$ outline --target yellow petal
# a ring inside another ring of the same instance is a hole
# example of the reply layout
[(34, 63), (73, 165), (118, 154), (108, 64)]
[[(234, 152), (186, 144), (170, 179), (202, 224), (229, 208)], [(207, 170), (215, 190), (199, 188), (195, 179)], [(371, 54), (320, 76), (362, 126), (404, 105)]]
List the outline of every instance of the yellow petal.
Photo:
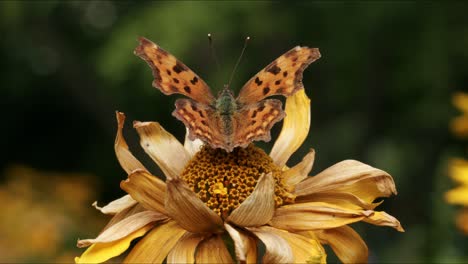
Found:
[(166, 262), (170, 264), (173, 263), (175, 264), (180, 263), (195, 263), (195, 255), (196, 249), (199, 244), (202, 241), (203, 237), (201, 234), (187, 233), (181, 238), (168, 255)]
[(292, 231), (302, 231), (324, 229), (333, 228), (359, 221), (373, 214), (373, 210), (356, 210), (331, 204), (320, 202), (310, 202), (305, 203), (286, 205), (276, 209), (275, 214), (269, 224), (277, 228)]
[(178, 178), (190, 158), (190, 156), (181, 143), (172, 135), (162, 128), (158, 122), (134, 122), (134, 126), (137, 130), (140, 136), (140, 144), (145, 151), (158, 165), (168, 179), (174, 178)]
[(317, 233), (320, 239), (331, 246), (331, 247), (340, 260), (344, 263), (368, 263), (368, 250), (367, 246), (360, 236), (351, 227), (347, 226), (343, 226), (336, 228), (323, 230)]
[(456, 107), (461, 111), (468, 114), (468, 94), (460, 92), (456, 92), (452, 98), (452, 102), (454, 105)]
[(146, 170), (144, 166), (137, 160), (129, 150), (128, 146), (123, 136), (122, 130), (124, 125), (125, 118), (124, 114), (120, 112), (116, 112), (116, 116), (118, 124), (118, 128), (114, 146), (115, 152), (118, 160), (121, 166), (129, 175), (131, 171), (138, 169)]
[(190, 232), (199, 233), (212, 233), (217, 232), (223, 229), (223, 221), (216, 213), (206, 206), (186, 184), (181, 179), (167, 180), (167, 192), (165, 206), (167, 213), (182, 227)]
[(274, 228), (267, 226), (263, 226), (261, 227), (251, 227), (246, 229), (252, 232), (262, 241), (266, 248), (266, 250), (262, 263), (294, 263), (294, 256), (291, 248), (287, 240), (272, 231)]
[(149, 233), (140, 241), (139, 241), (124, 260), (125, 263), (162, 263), (168, 254), (176, 244), (179, 240), (187, 231), (178, 226), (175, 221), (170, 221), (155, 228)]
[(466, 115), (462, 115), (464, 116), (460, 116), (453, 118), (450, 122), (450, 128), (453, 133), (457, 136), (461, 138), (466, 138), (468, 135), (468, 116)]
[(459, 212), (456, 218), (456, 222), (457, 226), (464, 234), (468, 235), (468, 209), (464, 209), (460, 212)]
[(190, 156), (191, 157), (193, 157), (200, 149), (203, 145), (204, 143), (200, 139), (190, 140), (189, 137), (189, 131), (187, 127), (186, 129), (186, 134), (184, 144), (185, 149), (186, 149)]
[(241, 232), (234, 228), (229, 224), (225, 223), (224, 225), (227, 231), (234, 242), (234, 248), (236, 253), (237, 261), (241, 263), (256, 263), (257, 259), (257, 246), (253, 238)]
[(130, 195), (126, 195), (122, 197), (111, 202), (103, 207), (99, 207), (95, 201), (92, 205), (98, 210), (105, 214), (108, 214), (113, 215), (118, 213), (125, 209), (126, 209), (137, 204), (137, 200), (136, 202)]
[(399, 231), (400, 232), (404, 232), (404, 230), (401, 225), (399, 221), (394, 217), (384, 212), (375, 211), (374, 214), (363, 220), (364, 221), (368, 223), (380, 226), (387, 226), (392, 227)]
[(234, 263), (234, 262), (227, 249), (222, 239), (217, 235), (201, 242), (197, 250), (196, 257), (196, 263)]
[(237, 208), (231, 213), (227, 219), (227, 221), (243, 227), (250, 226), (258, 226), (266, 224), (272, 217), (274, 213), (275, 207), (274, 193), (275, 183), (272, 173), (270, 173), (261, 175), (254, 190), (248, 198)]
[(152, 228), (152, 225), (148, 225), (119, 240), (113, 242), (107, 243), (102, 243), (94, 244), (87, 249), (80, 257), (75, 257), (75, 263), (101, 263), (106, 261), (113, 257), (117, 256), (123, 253), (130, 246), (130, 242), (134, 239), (142, 236), (148, 231)]
[(156, 177), (143, 170), (134, 170), (128, 177), (128, 179), (121, 181), (120, 186), (125, 191), (146, 208), (165, 214), (165, 210), (164, 201), (166, 193), (166, 188), (165, 183)]
[(355, 195), (369, 203), (379, 197), (387, 197), (392, 194), (396, 194), (396, 188), (392, 177), (384, 171), (375, 168), (355, 160), (345, 160), (334, 165), (326, 169), (318, 174), (303, 181), (296, 185), (295, 195), (300, 196), (304, 196), (321, 192), (347, 192)]
[(282, 130), (271, 151), (270, 156), (273, 159), (274, 163), (280, 167), (284, 166), (289, 158), (301, 145), (307, 136), (310, 128), (310, 100), (303, 89), (301, 89), (293, 95), (287, 98), (285, 107), (286, 117), (284, 118)]
[(315, 152), (312, 148), (308, 154), (304, 157), (302, 161), (293, 167), (283, 172), (282, 177), (284, 181), (284, 183), (288, 186), (293, 186), (297, 184), (303, 180), (307, 178), (308, 175), (312, 168), (315, 158)]
[(360, 210), (358, 209), (372, 210), (383, 202), (383, 201), (376, 203), (369, 203), (355, 195), (351, 193), (345, 192), (323, 192), (319, 193), (315, 193), (305, 196), (300, 196), (295, 199), (296, 203), (315, 202), (323, 202), (333, 204), (351, 209)]
[(454, 180), (459, 183), (466, 184), (468, 185), (468, 161), (463, 159), (457, 158), (453, 158), (455, 159), (451, 159), (448, 166), (449, 166), (449, 176)]
[(458, 187), (453, 189), (449, 191), (445, 194), (445, 198), (448, 203), (454, 204), (458, 204), (468, 206), (468, 185), (463, 185), (465, 186)]
[(103, 231), (99, 236), (94, 239), (89, 239), (79, 240), (77, 244), (78, 247), (86, 247), (92, 244), (99, 243), (107, 243), (115, 241), (127, 236), (134, 232), (151, 223), (167, 219), (165, 215), (152, 211), (143, 211), (130, 216), (115, 224)]

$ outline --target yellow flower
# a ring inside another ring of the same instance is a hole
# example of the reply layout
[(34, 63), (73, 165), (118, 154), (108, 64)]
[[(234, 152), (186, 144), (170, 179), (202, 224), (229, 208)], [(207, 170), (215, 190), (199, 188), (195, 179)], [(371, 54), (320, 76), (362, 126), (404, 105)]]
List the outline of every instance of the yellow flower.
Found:
[[(310, 101), (303, 90), (286, 99), (286, 117), (283, 124), (283, 128), (269, 155), (252, 145), (244, 149), (238, 148), (231, 153), (203, 146), (202, 142), (186, 140), (183, 146), (156, 122), (135, 122), (134, 126), (140, 135), (141, 145), (149, 156), (156, 162), (166, 176), (166, 183), (151, 174), (131, 153), (122, 135), (124, 115), (117, 113), (119, 127), (115, 144), (115, 150), (119, 161), (129, 178), (121, 182), (121, 187), (129, 194), (99, 209), (106, 214), (116, 214), (97, 238), (77, 241), (80, 247), (91, 246), (81, 256), (74, 259), (78, 263), (102, 262), (121, 254), (127, 249), (133, 239), (144, 236), (129, 252), (124, 262), (160, 263), (167, 259), (167, 263), (230, 263), (234, 262), (249, 263), (257, 262), (258, 256), (257, 246), (262, 242), (266, 252), (261, 256), (264, 263), (326, 263), (326, 255), (322, 244), (328, 244), (343, 262), (366, 262), (368, 255), (367, 245), (348, 224), (363, 221), (376, 225), (393, 227), (399, 231), (403, 230), (398, 220), (384, 212), (373, 210), (380, 204), (373, 201), (379, 197), (387, 197), (396, 193), (394, 181), (388, 173), (354, 160), (348, 160), (337, 163), (312, 177), (308, 177), (314, 161), (315, 153), (312, 149), (301, 162), (290, 168), (286, 166), (286, 162), (305, 140), (310, 127)], [(231, 255), (226, 243), (233, 244), (235, 259)]]
[(467, 138), (468, 136), (468, 94), (462, 93), (460, 92), (455, 94), (453, 97), (452, 102), (456, 108), (457, 108), (464, 113), (460, 116), (453, 119), (450, 124), (452, 130), (455, 134), (456, 135), (462, 138)]
[(452, 159), (449, 163), (449, 175), (453, 180), (461, 185), (447, 192), (445, 198), (448, 203), (461, 205), (465, 207), (457, 216), (457, 225), (464, 233), (468, 234), (468, 161), (461, 159)]

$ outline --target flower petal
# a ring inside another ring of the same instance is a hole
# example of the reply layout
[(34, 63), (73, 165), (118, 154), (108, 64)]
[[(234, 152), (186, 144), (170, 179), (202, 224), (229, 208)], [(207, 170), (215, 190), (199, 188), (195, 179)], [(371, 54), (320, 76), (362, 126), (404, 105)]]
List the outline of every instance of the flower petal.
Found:
[(373, 215), (372, 215), (367, 218), (363, 219), (363, 221), (372, 224), (380, 226), (387, 226), (395, 228), (396, 230), (400, 232), (404, 232), (404, 230), (399, 221), (394, 217), (390, 215), (385, 212), (375, 211)]
[(271, 228), (271, 231), (285, 239), (291, 247), (294, 258), (294, 263), (326, 263), (326, 254), (324, 249), (321, 245), (318, 239), (314, 239), (309, 236), (305, 236), (298, 234), (292, 233), (282, 230)]
[(315, 158), (315, 150), (311, 149), (308, 154), (304, 157), (302, 161), (293, 167), (283, 172), (282, 177), (284, 179), (284, 183), (288, 186), (293, 186), (297, 184), (303, 180), (307, 178), (308, 175), (312, 168)]
[(257, 249), (256, 244), (253, 238), (242, 233), (234, 228), (230, 224), (225, 223), (224, 225), (226, 230), (234, 242), (234, 246), (236, 254), (237, 261), (241, 263), (256, 263), (257, 259)]
[(468, 185), (464, 186), (462, 186), (452, 189), (445, 194), (445, 198), (448, 203), (454, 204), (458, 204), (468, 206)]
[(463, 209), (457, 214), (456, 219), (456, 224), (459, 229), (465, 234), (468, 235), (468, 209)]
[(468, 114), (468, 94), (462, 92), (458, 92), (453, 95), (452, 100), (453, 105), (461, 111)]
[(157, 227), (156, 227), (141, 240), (138, 242), (125, 259), (123, 263), (162, 263), (168, 254), (180, 239), (187, 231), (182, 228), (174, 221), (170, 221)]
[(193, 157), (200, 149), (203, 145), (204, 143), (200, 139), (190, 140), (188, 134), (189, 136), (189, 132), (187, 127), (186, 130), (186, 134), (185, 139), (184, 146), (188, 153), (189, 153), (190, 157)]
[(137, 160), (129, 150), (128, 146), (123, 136), (122, 130), (124, 125), (125, 117), (124, 113), (116, 111), (116, 116), (118, 124), (118, 128), (114, 146), (114, 149), (118, 160), (121, 166), (129, 175), (132, 170), (141, 169), (146, 170), (144, 166)]
[(128, 179), (121, 181), (120, 186), (125, 191), (146, 208), (165, 214), (164, 198), (166, 194), (166, 188), (165, 183), (158, 178), (150, 174), (146, 171), (142, 170), (134, 170), (128, 177)]
[(266, 224), (272, 217), (275, 209), (274, 192), (274, 187), (275, 181), (271, 173), (261, 175), (254, 190), (241, 205), (232, 212), (227, 219), (227, 221), (243, 227), (250, 226), (258, 226)]
[(260, 227), (248, 227), (247, 229), (252, 232), (262, 241), (266, 248), (266, 250), (262, 263), (294, 263), (294, 256), (291, 248), (288, 241), (272, 231), (274, 228), (266, 226)]
[(466, 184), (468, 185), (468, 161), (463, 159), (457, 158), (453, 158), (455, 159), (451, 159), (448, 166), (449, 166), (449, 176), (454, 180), (459, 183)]
[(181, 226), (188, 231), (196, 233), (206, 233), (204, 232), (214, 233), (223, 229), (223, 222), (217, 214), (205, 205), (187, 185), (180, 179), (167, 180), (167, 192), (165, 206), (167, 213)]
[(190, 233), (186, 233), (178, 242), (170, 252), (167, 257), (166, 263), (195, 263), (195, 255), (196, 249), (199, 244), (202, 240), (203, 236), (199, 234)]
[(324, 170), (314, 177), (310, 177), (296, 185), (295, 195), (299, 196), (308, 195), (313, 193), (326, 192), (347, 192), (352, 193), (362, 199), (371, 204), (377, 197), (387, 197), (392, 194), (396, 194), (396, 188), (392, 177), (384, 171), (375, 168), (355, 160), (345, 160), (334, 165)]
[(143, 211), (130, 216), (115, 224), (103, 231), (99, 236), (94, 239), (86, 239), (78, 241), (77, 246), (81, 248), (86, 247), (92, 244), (99, 243), (107, 243), (115, 241), (127, 236), (132, 233), (151, 223), (167, 219), (167, 216), (161, 214), (153, 211)]
[(96, 200), (92, 205), (94, 207), (98, 210), (105, 214), (108, 214), (113, 215), (118, 213), (138, 203), (130, 196), (130, 195), (126, 195), (122, 197), (111, 202), (103, 207), (99, 207)]
[(196, 257), (196, 263), (234, 263), (232, 258), (223, 241), (220, 236), (216, 235), (201, 242), (197, 250)]
[(287, 98), (285, 107), (286, 117), (284, 118), (282, 130), (271, 151), (270, 156), (273, 160), (275, 164), (281, 167), (285, 165), (290, 156), (299, 148), (307, 136), (310, 128), (310, 100), (307, 96), (304, 89), (301, 89), (293, 95)]
[(313, 193), (309, 195), (305, 196), (301, 196), (297, 197), (295, 201), (296, 203), (315, 202), (325, 202), (330, 204), (334, 204), (339, 206), (357, 210), (361, 209), (372, 210), (383, 202), (383, 201), (375, 203), (369, 203), (355, 195), (351, 193), (347, 192), (322, 192), (320, 193)]
[(158, 165), (168, 179), (174, 178), (178, 178), (190, 158), (190, 155), (175, 137), (162, 128), (158, 122), (134, 122), (134, 126), (137, 130), (140, 136), (140, 144), (145, 151)]
[(368, 250), (367, 246), (358, 233), (354, 231), (351, 227), (347, 226), (343, 226), (336, 228), (323, 230), (317, 233), (320, 239), (327, 244), (329, 244), (339, 259), (344, 263), (368, 263)]
[(101, 263), (106, 261), (113, 257), (117, 256), (123, 253), (130, 246), (130, 242), (134, 239), (142, 236), (148, 231), (152, 228), (152, 225), (148, 225), (143, 227), (131, 234), (119, 240), (108, 243), (99, 243), (91, 245), (80, 257), (75, 257), (75, 263)]
[(301, 231), (323, 229), (333, 228), (359, 221), (373, 214), (373, 210), (356, 210), (327, 203), (319, 202), (310, 202), (305, 203), (286, 205), (276, 209), (275, 214), (269, 223), (272, 226), (281, 229), (292, 231)]

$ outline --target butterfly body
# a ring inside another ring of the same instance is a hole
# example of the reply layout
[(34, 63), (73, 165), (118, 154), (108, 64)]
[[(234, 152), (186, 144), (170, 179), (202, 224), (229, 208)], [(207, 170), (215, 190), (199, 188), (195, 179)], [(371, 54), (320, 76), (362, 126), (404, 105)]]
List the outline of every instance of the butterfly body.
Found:
[(270, 130), (274, 124), (284, 118), (285, 114), (283, 110), (281, 100), (264, 98), (274, 95), (281, 95), (288, 96), (303, 88), (302, 81), (302, 72), (309, 64), (321, 57), (317, 48), (296, 47), (287, 52), (271, 63), (248, 81), (240, 91), (238, 96), (234, 97), (232, 92), (226, 85), (216, 99), (212, 94), (208, 86), (202, 79), (176, 58), (152, 42), (144, 38), (140, 38), (140, 45), (135, 49), (135, 53), (147, 62), (152, 69), (154, 78), (153, 85), (166, 94), (180, 93), (190, 98), (177, 99), (175, 104), (176, 108), (173, 113), (176, 118), (182, 121), (189, 131), (189, 140), (200, 139), (214, 148), (221, 148), (230, 152), (236, 147), (245, 147), (253, 141), (263, 140), (268, 142), (271, 138)]

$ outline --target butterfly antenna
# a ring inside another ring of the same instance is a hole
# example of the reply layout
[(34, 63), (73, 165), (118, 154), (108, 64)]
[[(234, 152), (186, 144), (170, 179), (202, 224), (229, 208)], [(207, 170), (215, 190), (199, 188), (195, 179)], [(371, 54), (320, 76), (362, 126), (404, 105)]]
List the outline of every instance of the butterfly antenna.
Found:
[(217, 67), (218, 73), (220, 70), (220, 66), (219, 62), (217, 58), (215, 49), (214, 44), (211, 33), (209, 33), (208, 36), (209, 44), (212, 58), (213, 58)]
[(246, 49), (248, 41), (250, 40), (250, 37), (246, 37), (244, 44), (244, 46), (238, 59), (231, 74), (228, 85), (228, 87), (230, 87), (234, 74), (235, 73), (238, 66)]

